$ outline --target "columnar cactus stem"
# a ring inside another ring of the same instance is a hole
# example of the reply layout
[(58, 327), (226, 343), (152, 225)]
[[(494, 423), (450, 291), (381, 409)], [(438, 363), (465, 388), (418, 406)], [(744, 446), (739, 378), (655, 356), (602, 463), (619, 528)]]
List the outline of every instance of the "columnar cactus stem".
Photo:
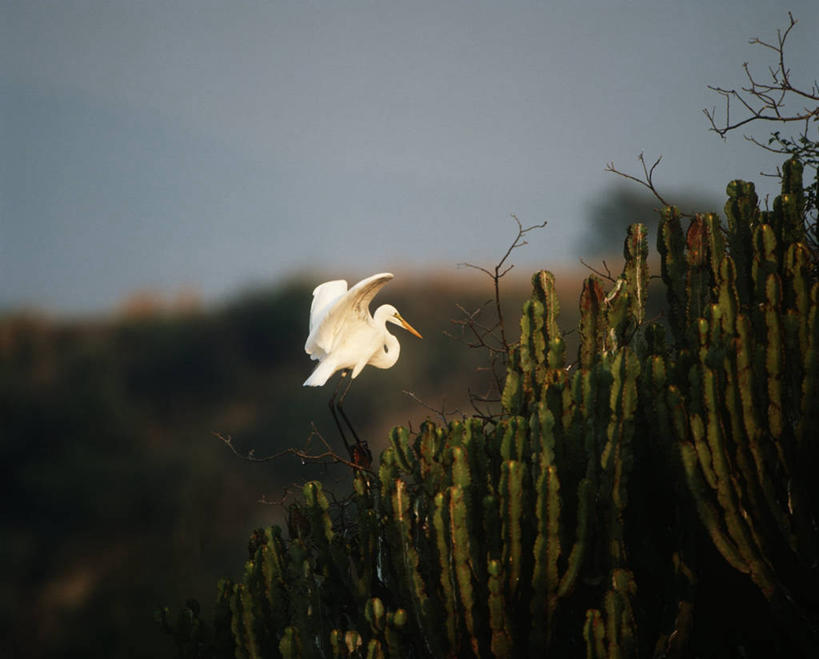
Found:
[(669, 311), (669, 318), (672, 334), (678, 347), (683, 348), (686, 343), (686, 309), (688, 305), (686, 281), (687, 267), (685, 259), (685, 241), (677, 208), (669, 207), (662, 211), (662, 220), (658, 232), (657, 247), (662, 259), (661, 275), (666, 287), (666, 295)]
[[(724, 208), (728, 226), (728, 232), (727, 241), (732, 257), (735, 262), (737, 272), (744, 273), (751, 269), (752, 256), (752, 229), (759, 219), (758, 200), (753, 183), (736, 180), (729, 183), (726, 189), (729, 198)], [(743, 309), (747, 309), (751, 303), (752, 289), (751, 281), (744, 277), (738, 280), (737, 285), (740, 303)]]
[(450, 536), (455, 575), (458, 587), (459, 599), (463, 612), (466, 629), (469, 636), (469, 644), (474, 654), (479, 655), (479, 651), (476, 626), (473, 611), (476, 605), (472, 577), (473, 571), (470, 554), (470, 537), (467, 525), (468, 514), (464, 498), (464, 490), (456, 485), (449, 488), (449, 506)]
[[(802, 383), (801, 419), (798, 424), (798, 435), (801, 445), (805, 446), (819, 435), (819, 407), (816, 403), (819, 398), (819, 283), (815, 283), (811, 290), (811, 306), (809, 317), (807, 333), (808, 337), (808, 347), (806, 353), (803, 384)], [(814, 455), (817, 449), (813, 448)]]
[(521, 363), (520, 346), (515, 346), (510, 352), (508, 361), (506, 378), (501, 400), (503, 409), (511, 413), (521, 413), (524, 400), (524, 389)]
[(779, 239), (782, 243), (795, 244), (805, 243), (805, 229), (803, 221), (805, 202), (805, 197), (803, 185), (803, 164), (796, 158), (791, 158), (782, 165), (782, 195), (778, 199), (781, 206), (781, 214), (782, 218)]
[(606, 333), (604, 306), (604, 300), (605, 294), (599, 281), (596, 277), (592, 276), (584, 281), (580, 302), (580, 338), (579, 359), (581, 368), (590, 370), (603, 350)]
[(609, 547), (614, 566), (624, 565), (626, 559), (622, 525), (623, 514), (627, 504), (628, 478), (633, 462), (632, 443), (634, 435), (635, 414), (637, 407), (637, 388), (636, 383), (640, 370), (640, 365), (635, 353), (628, 348), (621, 348), (615, 355), (611, 368), (613, 381), (610, 393), (609, 405), (612, 413), (607, 431), (607, 440), (601, 454), (600, 461), (605, 479), (603, 483), (606, 496), (610, 496), (612, 504), (610, 525), (610, 542)]
[(523, 549), (522, 542), (523, 532), (521, 527), (523, 512), (524, 497), (523, 488), (524, 467), (519, 461), (507, 460), (502, 464), (501, 479), (499, 488), (501, 507), (502, 538), (504, 543), (503, 560), (504, 567), (507, 571), (506, 591), (513, 597), (521, 584), (521, 562)]
[[(279, 651), (284, 659), (299, 659), (302, 655), (302, 648), (298, 632), (294, 626), (289, 626), (284, 629), (282, 637), (279, 643)], [(266, 655), (257, 655), (261, 657)]]
[(644, 224), (633, 224), (629, 227), (624, 247), (625, 266), (623, 275), (633, 304), (632, 314), (638, 326), (644, 322), (648, 293), (648, 268), (647, 264), (648, 248), (646, 230)]
[(608, 655), (606, 651), (605, 642), (606, 631), (602, 616), (599, 610), (593, 609), (587, 611), (583, 632), (584, 637), (586, 644), (586, 659), (607, 659)]
[(489, 585), (488, 589), (489, 597), (488, 605), (491, 634), (490, 648), (493, 656), (498, 657), (513, 657), (513, 642), (510, 632), (503, 586), (502, 570), (500, 562), (496, 560), (489, 560), (488, 565)]
[(435, 530), (438, 554), (440, 565), (440, 579), (442, 594), (442, 602), (446, 616), (444, 624), (449, 647), (454, 648), (458, 646), (457, 611), (457, 595), (455, 591), (456, 582), (453, 563), (450, 559), (448, 540), (445, 500), (446, 496), (444, 492), (439, 492), (435, 497), (434, 502), (435, 506), (432, 521)]
[(533, 590), (532, 609), (533, 626), (529, 645), (532, 651), (548, 645), (552, 629), (552, 620), (557, 604), (557, 591), (559, 584), (559, 576), (558, 561), (561, 555), (560, 526), (560, 485), (556, 467), (549, 463), (547, 454), (541, 454), (540, 475), (536, 484), (537, 492), (536, 510), (537, 524), (537, 535), (534, 547), (535, 560), (532, 581)]
[(711, 291), (711, 277), (707, 226), (704, 219), (701, 215), (697, 215), (691, 223), (686, 234), (686, 259), (688, 267), (687, 278), (687, 306), (685, 311), (687, 319), (704, 317)]

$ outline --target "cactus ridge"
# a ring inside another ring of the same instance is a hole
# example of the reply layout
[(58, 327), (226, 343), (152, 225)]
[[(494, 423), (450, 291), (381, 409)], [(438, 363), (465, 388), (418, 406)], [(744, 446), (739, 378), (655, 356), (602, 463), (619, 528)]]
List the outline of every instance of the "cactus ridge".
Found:
[[(801, 165), (791, 159), (783, 169), (783, 190), (770, 211), (760, 212), (753, 183), (731, 181), (723, 224), (715, 213), (695, 215), (685, 227), (676, 208), (663, 208), (657, 240), (668, 311), (659, 321), (647, 321), (649, 269), (645, 226), (632, 224), (624, 241), (624, 270), (608, 289), (593, 275), (582, 284), (577, 360), (567, 368), (554, 276), (546, 270), (536, 273), (521, 312), (520, 341), (509, 351), (501, 415), (493, 419), (467, 418), (441, 426), (428, 421), (415, 433), (393, 428), (376, 473), (356, 472), (353, 482), (354, 523), (338, 521), (319, 482), (308, 482), (292, 514), (288, 541), (277, 527), (255, 532), (241, 582), (220, 581), (211, 644), (220, 657), (505, 657), (538, 655), (603, 657), (682, 656), (694, 648), (701, 583), (694, 575), (705, 542), (769, 604), (771, 613), (797, 649), (819, 644), (817, 550), (818, 488), (810, 486), (819, 463), (819, 283), (812, 280), (811, 255), (803, 243)], [(205, 631), (196, 614), (187, 609), (174, 630), (179, 645), (201, 641)]]

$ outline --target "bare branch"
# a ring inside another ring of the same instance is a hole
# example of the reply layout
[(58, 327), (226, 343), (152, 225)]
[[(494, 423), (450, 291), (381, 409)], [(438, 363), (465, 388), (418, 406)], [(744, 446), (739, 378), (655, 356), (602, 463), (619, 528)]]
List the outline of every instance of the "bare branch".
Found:
[[(780, 124), (789, 130), (784, 133), (774, 129), (765, 141), (745, 133), (744, 139), (768, 152), (797, 157), (805, 167), (819, 168), (819, 132), (813, 132), (819, 125), (819, 85), (815, 79), (808, 87), (794, 84), (790, 68), (786, 62), (786, 42), (797, 21), (788, 11), (788, 23), (784, 29), (777, 30), (775, 41), (765, 41), (757, 37), (748, 41), (752, 45), (761, 47), (775, 54), (775, 62), (768, 67), (768, 79), (759, 79), (753, 75), (748, 64), (742, 64), (748, 85), (738, 90), (712, 86), (707, 87), (724, 98), (725, 104), (724, 119), (720, 121), (714, 108), (702, 110), (710, 123), (710, 129), (724, 139), (732, 131), (754, 125)], [(813, 254), (814, 272), (819, 271), (819, 242), (817, 236), (819, 185), (815, 181), (804, 188), (803, 220), (805, 231), (805, 242)], [(741, 106), (742, 114), (738, 119), (731, 116), (732, 104)], [(778, 169), (774, 176), (782, 177)]]
[[(712, 130), (723, 138), (730, 132), (754, 122), (779, 122), (786, 124), (819, 119), (819, 106), (812, 107), (806, 106), (794, 111), (785, 111), (785, 104), (790, 96), (813, 102), (819, 101), (819, 86), (814, 82), (809, 89), (795, 87), (791, 81), (791, 72), (785, 61), (785, 50), (787, 38), (797, 22), (788, 11), (789, 22), (784, 30), (778, 30), (776, 43), (767, 42), (757, 37), (750, 40), (749, 44), (760, 46), (776, 53), (777, 65), (768, 67), (769, 83), (754, 78), (747, 62), (742, 65), (749, 85), (738, 90), (708, 85), (709, 89), (721, 95), (725, 100), (725, 121), (719, 123), (714, 109), (703, 109), (704, 113), (708, 119)], [(748, 115), (738, 120), (731, 120), (731, 99), (740, 103)]]
[[(271, 462), (279, 459), (286, 455), (293, 455), (301, 459), (302, 463), (335, 464), (343, 464), (355, 470), (360, 470), (374, 473), (369, 469), (344, 458), (337, 454), (317, 429), (311, 422), (311, 431), (307, 438), (303, 450), (292, 447), (287, 448), (270, 455), (260, 457), (256, 456), (254, 448), (244, 452), (237, 449), (230, 435), (224, 435), (215, 432), (211, 433), (223, 442), (231, 451), (234, 455), (248, 462)], [(323, 446), (321, 452), (316, 453), (309, 450), (312, 439), (317, 439)]]
[[(609, 162), (605, 167), (605, 171), (610, 172), (641, 185), (650, 191), (653, 195), (663, 206), (671, 206), (659, 192), (654, 183), (653, 177), (656, 169), (662, 159), (662, 155), (659, 156), (649, 168), (642, 151), (637, 158), (641, 164), (643, 171), (643, 178), (628, 174), (617, 169), (613, 161)], [(686, 213), (680, 213), (684, 216), (688, 216)]]
[[(789, 153), (789, 152), (781, 148), (772, 147), (768, 144), (761, 142), (752, 136), (745, 135), (743, 138), (752, 143), (756, 146), (770, 152), (778, 154), (785, 155)], [(780, 176), (777, 173), (776, 176)], [(764, 175), (770, 175), (768, 174), (763, 174)]]
[(507, 266), (506, 263), (514, 250), (528, 244), (525, 236), (531, 231), (545, 227), (548, 222), (547, 219), (541, 223), (524, 228), (516, 215), (512, 213), (511, 217), (517, 225), (517, 233), (514, 239), (492, 271), (486, 268), (469, 263), (459, 263), (459, 267), (467, 267), (481, 271), (492, 279), (493, 283), (495, 308), (497, 316), (497, 326), (504, 351), (508, 351), (511, 347), (506, 338), (501, 304), (500, 285), (500, 279), (513, 269), (513, 263)]
[(455, 413), (462, 414), (460, 410), (456, 409), (448, 411), (446, 409), (446, 401), (442, 399), (441, 408), (435, 408), (421, 399), (414, 393), (406, 390), (402, 390), (403, 393), (408, 396), (414, 401), (423, 407), (439, 416), (444, 424), (448, 424), (448, 415), (457, 414)]
[(274, 506), (283, 506), (292, 495), (300, 490), (303, 484), (294, 482), (284, 487), (281, 494), (278, 498), (272, 499), (263, 494), (257, 501), (257, 503)]
[[(471, 348), (482, 348), (494, 353), (505, 353), (506, 349), (494, 334), (499, 325), (497, 321), (491, 326), (484, 325), (478, 321), (483, 308), (493, 303), (491, 299), (481, 307), (471, 312), (467, 311), (461, 304), (455, 305), (463, 315), (463, 319), (451, 319), (450, 323), (461, 328), (461, 333), (460, 337), (445, 331), (444, 334), (450, 338), (464, 343)], [(467, 331), (472, 335), (473, 341), (467, 342), (465, 336)]]
[(605, 279), (611, 282), (616, 281), (612, 274), (605, 261), (605, 260), (602, 261), (602, 265), (607, 271), (604, 273), (587, 264), (581, 257), (579, 262), (592, 272)]
[[(493, 288), (493, 298), (477, 309), (469, 311), (457, 304), (463, 318), (450, 320), (452, 324), (460, 329), (460, 337), (445, 331), (446, 336), (465, 343), (468, 347), (486, 350), (489, 360), (488, 368), (480, 369), (489, 373), (493, 383), (486, 395), (481, 396), (469, 391), (470, 402), (477, 415), (488, 420), (494, 418), (492, 414), (481, 408), (479, 404), (490, 405), (499, 401), (504, 382), (507, 356), (512, 347), (506, 335), (501, 299), (500, 280), (513, 269), (514, 265), (508, 262), (513, 252), (517, 249), (528, 244), (526, 237), (532, 231), (545, 227), (548, 220), (525, 228), (516, 215), (512, 214), (517, 230), (515, 237), (494, 267), (490, 268), (468, 263), (459, 263), (458, 267), (465, 267), (480, 271), (491, 279)], [(489, 305), (494, 305), (494, 318), (488, 323), (480, 321), (481, 315)]]

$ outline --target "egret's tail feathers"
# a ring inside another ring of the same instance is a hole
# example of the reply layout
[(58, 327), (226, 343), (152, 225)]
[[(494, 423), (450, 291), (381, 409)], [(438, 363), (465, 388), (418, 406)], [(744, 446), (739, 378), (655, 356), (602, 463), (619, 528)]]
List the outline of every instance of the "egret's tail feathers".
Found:
[(326, 360), (321, 362), (320, 362), (311, 374), (303, 384), (303, 386), (323, 386), (336, 370), (335, 365), (331, 362)]

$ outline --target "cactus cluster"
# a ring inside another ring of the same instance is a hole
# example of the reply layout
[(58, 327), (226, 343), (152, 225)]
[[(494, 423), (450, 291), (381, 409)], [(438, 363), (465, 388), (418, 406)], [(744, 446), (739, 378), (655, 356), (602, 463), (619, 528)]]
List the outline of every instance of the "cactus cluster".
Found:
[[(699, 516), (719, 553), (737, 570), (747, 574), (770, 602), (774, 613), (789, 629), (789, 634), (809, 640), (816, 630), (815, 612), (817, 603), (819, 542), (816, 523), (819, 510), (819, 489), (815, 484), (815, 471), (819, 464), (819, 425), (816, 412), (819, 377), (819, 326), (817, 319), (818, 284), (810, 278), (810, 254), (803, 241), (801, 165), (792, 159), (783, 166), (783, 190), (770, 211), (759, 211), (753, 185), (739, 180), (729, 184), (725, 213), (729, 224), (724, 232), (715, 215), (695, 216), (683, 238), (679, 219), (672, 209), (665, 213), (660, 244), (670, 302), (677, 308), (673, 330), (677, 348), (667, 360), (666, 400), (657, 401), (680, 419), (671, 425), (685, 476)], [(676, 269), (688, 284), (672, 294), (672, 273)]]
[(803, 243), (799, 163), (785, 164), (782, 193), (770, 211), (760, 212), (752, 185), (736, 180), (729, 185), (724, 227), (715, 214), (697, 215), (684, 230), (677, 210), (666, 207), (657, 237), (668, 304), (664, 322), (647, 322), (648, 250), (645, 227), (632, 224), (625, 242), (623, 272), (608, 288), (594, 275), (583, 283), (577, 360), (568, 365), (553, 275), (543, 270), (532, 277), (532, 294), (522, 307), (520, 342), (510, 351), (499, 419), (467, 418), (441, 427), (427, 421), (413, 438), (405, 428), (394, 428), (376, 473), (358, 470), (353, 477), (353, 504), (340, 520), (317, 481), (305, 485), (303, 502), (292, 513), (288, 540), (277, 527), (255, 532), (241, 582), (221, 581), (213, 625), (206, 627), (191, 604), (173, 625), (160, 613), (184, 656), (287, 657), (513, 657), (538, 655), (603, 657), (678, 656), (713, 648), (695, 625), (702, 566), (719, 551), (722, 568), (750, 580), (797, 651), (819, 642), (817, 547), (818, 488), (811, 486), (819, 446), (819, 284), (811, 280), (810, 255)]

